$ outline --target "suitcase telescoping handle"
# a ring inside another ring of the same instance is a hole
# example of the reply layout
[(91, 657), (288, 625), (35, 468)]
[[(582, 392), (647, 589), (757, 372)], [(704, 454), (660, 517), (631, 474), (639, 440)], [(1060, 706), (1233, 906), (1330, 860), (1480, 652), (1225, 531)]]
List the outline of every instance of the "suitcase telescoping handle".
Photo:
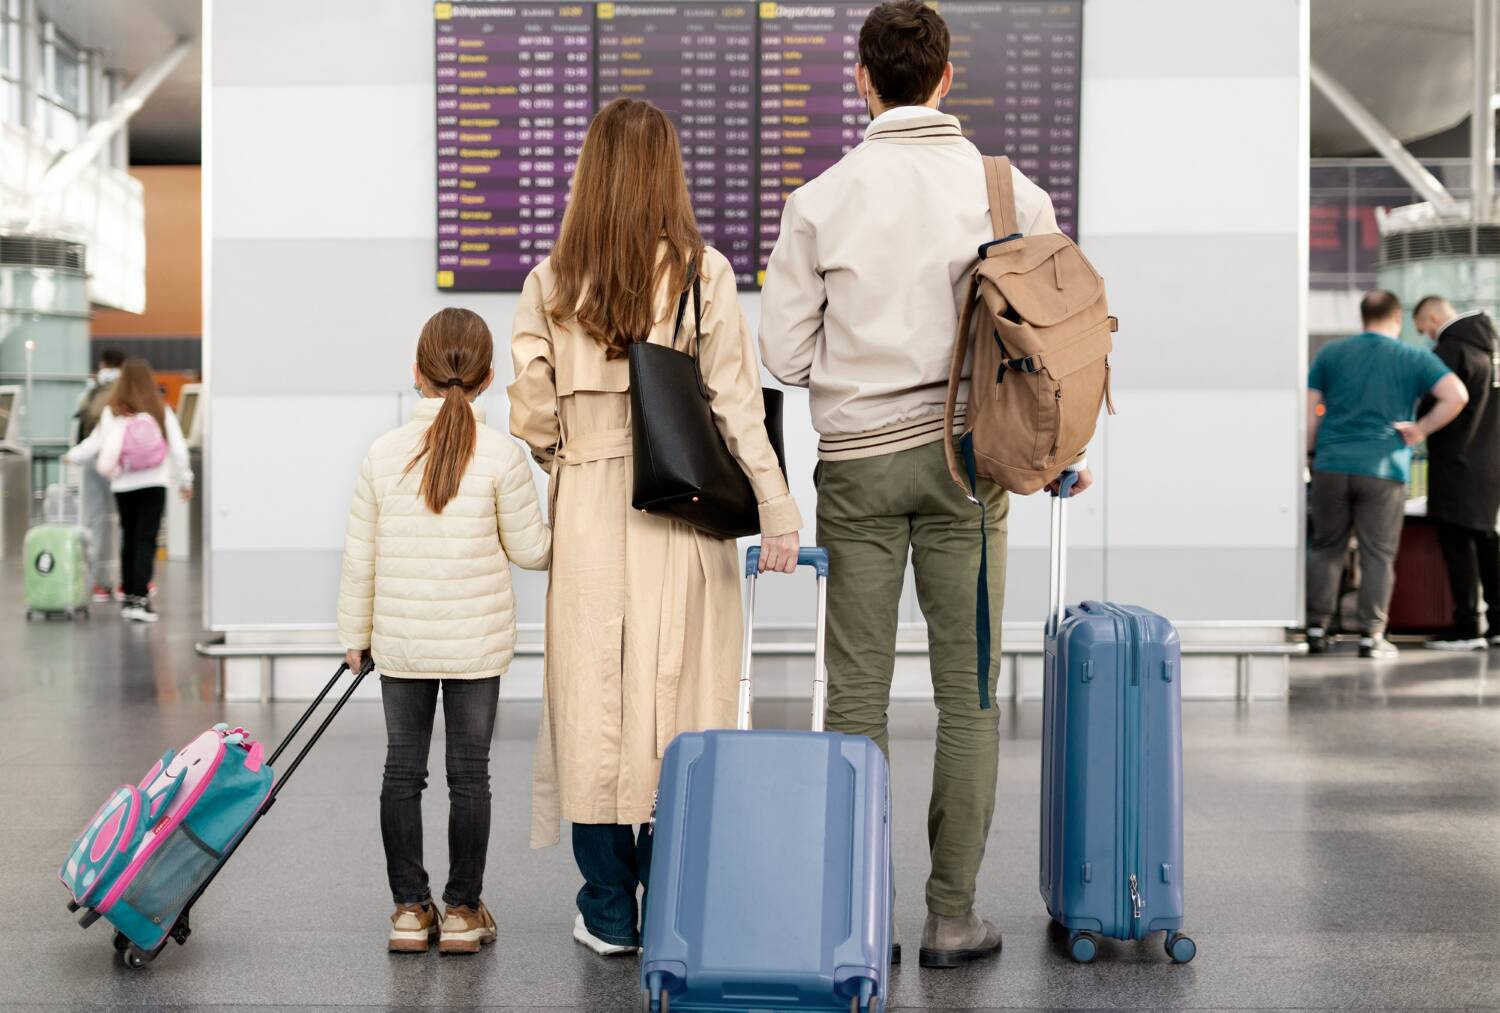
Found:
[[(819, 733), (824, 730), (827, 689), (825, 663), (827, 584), (829, 569), (829, 555), (826, 549), (818, 547), (804, 547), (799, 550), (798, 566), (813, 567), (817, 578), (817, 605), (814, 653), (814, 686), (811, 721), (812, 730)], [(751, 684), (753, 621), (761, 548), (757, 546), (747, 549), (745, 573), (748, 583), (744, 627), (742, 673), (739, 685), (737, 729), (749, 730), (753, 697)]]
[(1052, 494), (1051, 507), (1051, 542), (1049, 582), (1049, 613), (1050, 633), (1055, 634), (1060, 629), (1064, 616), (1066, 593), (1067, 512), (1065, 503), (1070, 497), (1072, 489), (1078, 480), (1078, 472), (1066, 471), (1060, 476), (1058, 491)]

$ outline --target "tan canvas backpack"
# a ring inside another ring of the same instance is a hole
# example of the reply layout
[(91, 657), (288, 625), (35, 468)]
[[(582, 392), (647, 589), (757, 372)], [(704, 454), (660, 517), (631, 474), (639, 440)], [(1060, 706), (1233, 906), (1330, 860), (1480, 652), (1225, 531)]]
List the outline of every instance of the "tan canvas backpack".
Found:
[(1009, 158), (984, 158), (995, 240), (981, 247), (957, 333), (949, 377), (945, 417), (946, 431), (952, 433), (963, 368), (978, 318), (981, 335), (975, 343), (963, 443), (965, 466), (961, 467), (951, 439), (945, 442), (951, 476), (968, 493), (974, 492), (971, 472), (1017, 494), (1032, 494), (1050, 483), (1090, 444), (1102, 403), (1111, 411), (1108, 356), (1117, 322), (1108, 314), (1103, 280), (1073, 241), (1063, 234), (1020, 235)]

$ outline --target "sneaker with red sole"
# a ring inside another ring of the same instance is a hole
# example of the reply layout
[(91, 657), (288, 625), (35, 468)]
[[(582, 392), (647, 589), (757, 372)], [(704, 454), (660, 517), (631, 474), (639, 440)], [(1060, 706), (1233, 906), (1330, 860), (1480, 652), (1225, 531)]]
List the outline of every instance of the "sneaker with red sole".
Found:
[(95, 603), (108, 603), (116, 599), (111, 590), (101, 585), (94, 585), (92, 592), (92, 601)]

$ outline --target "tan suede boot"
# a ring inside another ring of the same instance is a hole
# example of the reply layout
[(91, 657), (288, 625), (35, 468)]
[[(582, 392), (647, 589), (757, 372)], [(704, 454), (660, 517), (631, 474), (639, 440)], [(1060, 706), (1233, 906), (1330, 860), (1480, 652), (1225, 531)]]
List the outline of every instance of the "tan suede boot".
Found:
[(929, 912), (924, 928), (919, 958), (920, 966), (928, 968), (953, 968), (974, 960), (997, 954), (1002, 948), (1001, 933), (990, 923), (981, 919), (971, 910), (963, 916), (949, 917)]

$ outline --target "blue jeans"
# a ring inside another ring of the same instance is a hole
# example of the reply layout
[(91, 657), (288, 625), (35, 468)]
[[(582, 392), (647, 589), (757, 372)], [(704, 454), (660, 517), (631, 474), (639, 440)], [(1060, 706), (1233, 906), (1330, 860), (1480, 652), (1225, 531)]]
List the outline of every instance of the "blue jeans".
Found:
[[(652, 844), (649, 824), (642, 825), (637, 834), (629, 825), (573, 823), (572, 827), (574, 856), (585, 883), (577, 896), (577, 904), (589, 933), (611, 945), (636, 947), (641, 945), (640, 925), (644, 923), (645, 892), (649, 878)], [(642, 890), (639, 912), (636, 897), (638, 885)]]
[(428, 756), (440, 686), (445, 716), (445, 762), (450, 804), (448, 828), (449, 873), (443, 900), (446, 905), (477, 908), (480, 898), (491, 823), (489, 756), (497, 710), (499, 679), (403, 679), (381, 676), (381, 687), (388, 739), (387, 756), (380, 798), (381, 827), (392, 896), (397, 905), (423, 903), (431, 896), (423, 860), (422, 793), (426, 786)]

